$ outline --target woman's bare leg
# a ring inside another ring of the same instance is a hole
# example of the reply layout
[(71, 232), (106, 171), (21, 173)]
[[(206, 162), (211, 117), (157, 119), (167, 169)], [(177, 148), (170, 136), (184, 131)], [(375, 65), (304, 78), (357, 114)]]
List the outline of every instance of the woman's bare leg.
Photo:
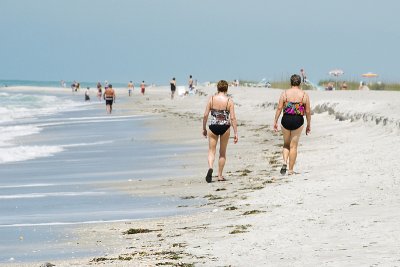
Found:
[(297, 150), (299, 141), (303, 128), (303, 126), (301, 126), (301, 127), (295, 130), (291, 131), (290, 143), (289, 158), (289, 169), (288, 173), (290, 174), (293, 173), (293, 168), (295, 164), (297, 156)]
[(213, 169), (213, 166), (215, 158), (216, 148), (218, 140), (218, 136), (214, 134), (210, 131), (208, 131), (209, 146), (208, 155), (208, 164), (210, 169)]
[(226, 152), (229, 139), (230, 135), (230, 129), (228, 129), (224, 134), (220, 136), (220, 143), (219, 156), (218, 167), (219, 165), (218, 174), (218, 178), (219, 180), (223, 180), (223, 178), (222, 174), (226, 160)]
[(282, 154), (283, 156), (283, 164), (287, 164), (288, 162), (289, 155), (290, 149), (291, 131), (286, 129), (283, 127), (281, 127), (283, 136), (283, 141), (284, 141)]

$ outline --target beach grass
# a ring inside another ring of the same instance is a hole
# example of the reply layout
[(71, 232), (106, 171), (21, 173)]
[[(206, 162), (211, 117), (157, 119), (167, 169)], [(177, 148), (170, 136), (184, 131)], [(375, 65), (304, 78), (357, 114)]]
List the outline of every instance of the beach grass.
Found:
[[(370, 90), (391, 91), (400, 91), (400, 83), (381, 82), (371, 81), (367, 81), (366, 84), (369, 88)], [(318, 83), (319, 86), (326, 87), (328, 83), (332, 83), (337, 84), (337, 90), (339, 90), (342, 83), (346, 82), (347, 86), (347, 90), (359, 90), (360, 82), (358, 81), (336, 80), (332, 79), (327, 79), (329, 80), (320, 80)], [(282, 81), (273, 81), (271, 82), (272, 88), (279, 88), (281, 89), (290, 88), (290, 82), (285, 80), (280, 80)], [(304, 83), (300, 86), (305, 90), (310, 90), (315, 89), (309, 84), (304, 84)]]
[[(389, 83), (372, 81), (368, 82), (367, 80), (366, 84), (371, 90), (392, 91), (400, 91), (400, 83)], [(335, 84), (337, 83), (338, 88), (336, 89), (340, 89), (340, 85), (345, 81), (348, 87), (347, 90), (358, 90), (360, 85), (360, 81), (354, 81), (338, 80), (336, 81), (332, 79), (333, 80), (323, 80), (319, 81), (318, 85), (324, 87), (329, 83), (331, 82)]]

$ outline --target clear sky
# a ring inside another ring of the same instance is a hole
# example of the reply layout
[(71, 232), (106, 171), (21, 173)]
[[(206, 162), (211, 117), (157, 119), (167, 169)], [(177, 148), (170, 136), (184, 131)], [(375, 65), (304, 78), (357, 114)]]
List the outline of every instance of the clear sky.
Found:
[(265, 78), (276, 81), (304, 68), (311, 81), (329, 78), (328, 71), (338, 67), (345, 71), (346, 78), (359, 80), (361, 74), (370, 71), (380, 74), (380, 79), (388, 81), (399, 81), (400, 17), (400, 1), (396, 0), (278, 0), (74, 0), (0, 0), (0, 63), (0, 79), (57, 80), (101, 81), (108, 80), (116, 82), (135, 81), (144, 81), (167, 84), (174, 75), (179, 84), (185, 84), (190, 73), (200, 81), (225, 79), (258, 80)]

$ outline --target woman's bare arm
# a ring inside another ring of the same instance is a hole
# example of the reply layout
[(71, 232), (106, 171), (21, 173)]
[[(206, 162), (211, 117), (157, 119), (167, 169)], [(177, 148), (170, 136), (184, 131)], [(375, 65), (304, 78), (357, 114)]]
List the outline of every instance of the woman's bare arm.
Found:
[(273, 127), (275, 131), (278, 131), (278, 121), (283, 108), (284, 100), (284, 93), (282, 93), (280, 97), (278, 102), (278, 106), (276, 111), (274, 121), (274, 125)]
[(206, 106), (206, 107), (203, 117), (203, 129), (202, 133), (204, 137), (207, 137), (207, 131), (206, 127), (208, 119), (209, 114), (211, 107), (211, 98), (210, 98)]
[(234, 107), (234, 103), (232, 99), (230, 102), (230, 106), (229, 110), (230, 114), (230, 118), (231, 124), (233, 128), (234, 132), (234, 143), (237, 143), (238, 141), (237, 121), (235, 112)]
[(311, 129), (311, 107), (310, 100), (308, 94), (306, 94), (305, 112), (307, 122), (306, 131), (306, 135), (308, 135), (310, 133)]

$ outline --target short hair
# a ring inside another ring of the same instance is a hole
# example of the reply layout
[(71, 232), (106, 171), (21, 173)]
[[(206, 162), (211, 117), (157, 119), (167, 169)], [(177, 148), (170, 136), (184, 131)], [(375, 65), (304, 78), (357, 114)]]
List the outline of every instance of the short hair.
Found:
[(112, 88), (112, 84), (109, 84), (108, 87), (111, 88)]
[(297, 74), (295, 74), (291, 76), (290, 80), (291, 86), (299, 86), (301, 83), (301, 77)]
[(220, 80), (217, 85), (217, 88), (218, 92), (227, 92), (228, 88), (228, 84), (227, 81), (223, 80)]

